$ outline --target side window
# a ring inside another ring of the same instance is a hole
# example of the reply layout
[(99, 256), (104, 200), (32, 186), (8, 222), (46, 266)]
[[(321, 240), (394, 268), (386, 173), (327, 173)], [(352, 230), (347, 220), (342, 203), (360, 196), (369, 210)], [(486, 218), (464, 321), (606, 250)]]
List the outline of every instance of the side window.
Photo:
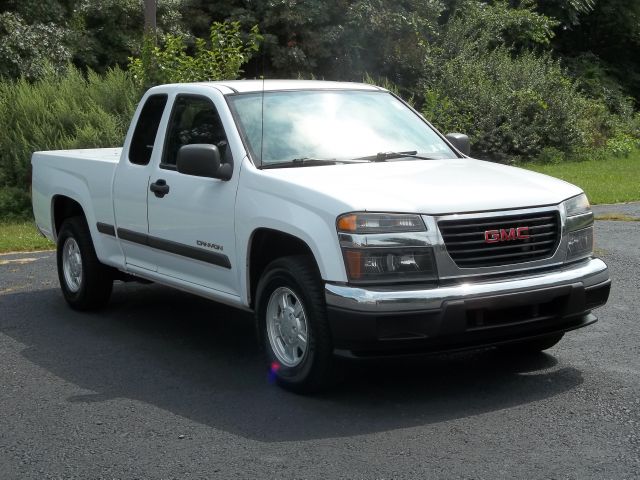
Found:
[(163, 113), (167, 102), (167, 94), (157, 94), (149, 97), (143, 107), (135, 129), (129, 151), (129, 159), (131, 163), (142, 165), (147, 165), (150, 161), (154, 143), (161, 119)]
[(231, 163), (230, 153), (225, 132), (216, 108), (208, 98), (204, 97), (188, 95), (183, 95), (176, 98), (168, 128), (162, 164), (165, 168), (175, 168), (178, 150), (184, 145), (195, 144), (212, 144), (218, 147), (223, 163)]

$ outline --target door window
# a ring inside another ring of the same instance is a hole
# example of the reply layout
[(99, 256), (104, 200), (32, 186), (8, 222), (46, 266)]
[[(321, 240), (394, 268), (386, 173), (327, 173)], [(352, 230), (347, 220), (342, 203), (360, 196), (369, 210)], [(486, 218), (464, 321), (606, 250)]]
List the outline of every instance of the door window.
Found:
[(222, 163), (231, 163), (231, 158), (226, 135), (218, 113), (212, 102), (206, 97), (187, 95), (177, 96), (173, 109), (170, 121), (162, 163), (163, 168), (175, 169), (178, 151), (182, 146), (192, 144), (211, 144), (218, 147)]

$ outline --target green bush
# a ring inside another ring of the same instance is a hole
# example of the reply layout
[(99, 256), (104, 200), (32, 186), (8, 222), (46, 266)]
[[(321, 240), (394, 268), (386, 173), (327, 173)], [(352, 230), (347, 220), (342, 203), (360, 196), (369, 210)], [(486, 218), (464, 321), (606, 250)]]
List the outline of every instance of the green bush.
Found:
[(638, 140), (626, 134), (622, 134), (611, 138), (607, 140), (606, 147), (605, 145), (606, 150), (615, 156), (629, 156), (638, 146)]
[(0, 222), (13, 221), (17, 221), (27, 219), (32, 213), (30, 196), (24, 189), (13, 187), (0, 187)]
[(375, 78), (366, 72), (365, 73), (362, 80), (363, 83), (379, 86), (388, 90), (394, 94), (398, 96), (403, 98), (408, 104), (415, 108), (416, 100), (412, 91), (411, 90), (403, 89), (398, 85), (385, 77), (381, 77)]
[(515, 58), (507, 48), (499, 47), (487, 52), (477, 52), (470, 48), (460, 51), (456, 57), (439, 62), (425, 81), (425, 103), (423, 109), (423, 114), (441, 129), (446, 131), (455, 130), (471, 135), (473, 155), (501, 161), (520, 159), (533, 159), (549, 148), (566, 153), (585, 144), (589, 141), (589, 132), (581, 128), (587, 102), (567, 76), (558, 63), (547, 55), (524, 52)]
[[(593, 152), (608, 155), (625, 155), (633, 149), (640, 137), (638, 118), (634, 116), (631, 100), (624, 96), (607, 77), (604, 68), (586, 57), (568, 63), (570, 71), (548, 52), (544, 52), (553, 36), (557, 21), (535, 12), (531, 1), (522, 2), (514, 9), (504, 0), (489, 3), (461, 0), (460, 8), (451, 20), (444, 25), (440, 35), (432, 45), (424, 65), (422, 113), (442, 130), (466, 132), (472, 139), (472, 155), (504, 162), (537, 160), (555, 164), (568, 158), (592, 158)], [(584, 72), (578, 80), (570, 76), (570, 72)]]
[[(24, 192), (29, 191), (30, 159), (33, 151), (78, 148), (94, 148), (121, 145), (140, 94), (129, 74), (117, 68), (100, 75), (90, 72), (86, 76), (70, 65), (62, 75), (49, 70), (40, 80), (30, 84), (25, 78), (14, 82), (0, 82), (0, 137), (0, 188), (14, 187)], [(3, 204), (19, 208), (8, 200), (9, 196), (17, 194), (15, 189), (4, 189)], [(0, 210), (0, 214), (4, 215), (5, 210)]]

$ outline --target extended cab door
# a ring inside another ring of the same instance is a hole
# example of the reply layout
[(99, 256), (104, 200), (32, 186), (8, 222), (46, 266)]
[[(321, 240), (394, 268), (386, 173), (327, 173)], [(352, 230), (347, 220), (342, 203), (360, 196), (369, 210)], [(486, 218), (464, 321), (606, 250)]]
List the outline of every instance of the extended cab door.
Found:
[(148, 248), (146, 240), (148, 234), (147, 203), (150, 176), (161, 155), (163, 144), (163, 137), (158, 132), (168, 101), (168, 94), (152, 94), (142, 101), (138, 117), (134, 117), (135, 127), (132, 125), (133, 132), (128, 135), (130, 142), (124, 145), (122, 157), (116, 169), (113, 187), (113, 199), (117, 233), (125, 258), (126, 265), (153, 271), (157, 270), (156, 259), (152, 250)]
[(240, 151), (236, 151), (237, 158), (232, 178), (226, 181), (183, 174), (175, 170), (179, 147), (190, 144), (212, 144), (217, 146), (221, 154), (222, 163), (234, 163), (234, 157), (227, 132), (237, 135), (230, 113), (222, 95), (213, 88), (211, 97), (207, 96), (188, 94), (177, 95), (173, 103), (168, 125), (162, 158), (154, 168), (150, 180), (148, 202), (149, 238), (151, 246), (157, 251), (158, 273), (176, 278), (229, 294), (238, 295), (239, 287), (236, 260), (234, 213), (235, 201), (239, 175)]

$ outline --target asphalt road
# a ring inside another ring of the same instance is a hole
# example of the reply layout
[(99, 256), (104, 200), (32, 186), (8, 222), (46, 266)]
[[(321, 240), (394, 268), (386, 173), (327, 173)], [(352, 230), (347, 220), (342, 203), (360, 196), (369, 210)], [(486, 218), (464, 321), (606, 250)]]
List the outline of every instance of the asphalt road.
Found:
[(610, 266), (614, 284), (609, 304), (598, 311), (598, 324), (569, 334), (549, 352), (528, 360), (505, 357), (490, 351), (440, 356), (409, 362), (391, 361), (341, 365), (341, 383), (335, 390), (313, 398), (291, 395), (270, 384), (262, 367), (250, 316), (205, 300), (154, 285), (117, 284), (110, 307), (97, 314), (80, 314), (68, 309), (59, 291), (52, 253), (0, 255), (0, 479), (62, 479), (325, 478), (457, 478), (492, 479), (501, 478), (640, 479), (640, 247), (638, 222), (597, 222), (597, 250)]

